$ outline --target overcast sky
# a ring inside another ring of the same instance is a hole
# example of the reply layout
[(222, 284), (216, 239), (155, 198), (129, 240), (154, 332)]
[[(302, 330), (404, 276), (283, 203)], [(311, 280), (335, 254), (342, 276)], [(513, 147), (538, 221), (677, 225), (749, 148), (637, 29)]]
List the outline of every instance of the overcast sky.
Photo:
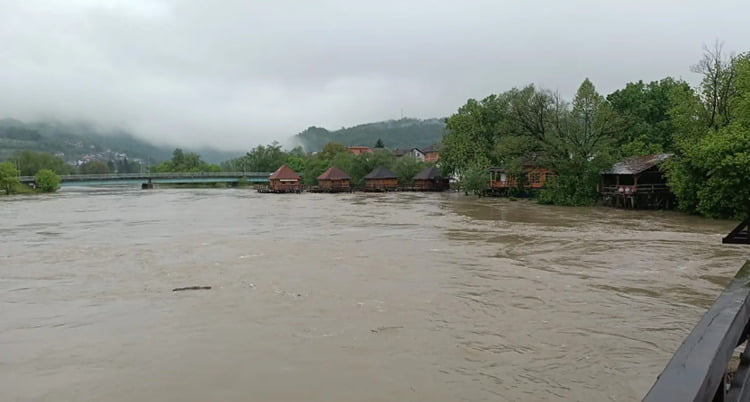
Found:
[(735, 0), (524, 1), (306, 0), (214, 0), (0, 0), (0, 118), (82, 120), (123, 128), (157, 143), (187, 146), (210, 145), (229, 150), (244, 149), (276, 139), (281, 141), (313, 124), (331, 129), (404, 116), (423, 118), (448, 116), (467, 100), (534, 82), (570, 98), (584, 77), (589, 77), (603, 95), (631, 81), (659, 79), (669, 75), (697, 82), (689, 67), (700, 58), (702, 45), (721, 38), (727, 50), (750, 51), (750, 0)]

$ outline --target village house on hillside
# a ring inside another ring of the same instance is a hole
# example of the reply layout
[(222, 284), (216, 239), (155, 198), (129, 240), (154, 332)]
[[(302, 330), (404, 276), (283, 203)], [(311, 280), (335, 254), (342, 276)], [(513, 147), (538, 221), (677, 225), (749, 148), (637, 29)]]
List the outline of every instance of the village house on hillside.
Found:
[(436, 163), (439, 159), (439, 155), (441, 148), (439, 145), (432, 145), (429, 147), (421, 149), (424, 155), (424, 162), (431, 163)]
[(360, 155), (364, 153), (373, 153), (373, 151), (370, 147), (364, 146), (349, 146), (346, 148), (356, 156)]
[(351, 178), (347, 173), (335, 166), (329, 168), (319, 176), (317, 178), (319, 186), (319, 190), (325, 192), (346, 192), (351, 191), (351, 187), (350, 182)]
[(666, 179), (658, 167), (672, 155), (668, 154), (654, 154), (630, 158), (615, 164), (608, 170), (601, 173), (601, 183), (599, 191), (605, 204), (610, 206), (630, 208), (673, 208), (675, 198), (667, 185)]
[(439, 170), (434, 166), (429, 166), (424, 169), (414, 176), (413, 180), (415, 189), (419, 191), (441, 191), (448, 190), (450, 186), (448, 178), (443, 177)]
[(391, 191), (398, 188), (398, 176), (382, 165), (377, 167), (367, 175), (364, 177), (365, 183), (365, 191)]
[(294, 172), (291, 168), (286, 165), (283, 165), (269, 176), (269, 187), (272, 192), (301, 192), (301, 177)]
[(408, 149), (394, 149), (393, 152), (396, 157), (400, 157), (408, 155), (414, 157), (414, 158), (423, 162), (425, 161), (425, 155), (422, 151), (417, 148), (410, 148)]

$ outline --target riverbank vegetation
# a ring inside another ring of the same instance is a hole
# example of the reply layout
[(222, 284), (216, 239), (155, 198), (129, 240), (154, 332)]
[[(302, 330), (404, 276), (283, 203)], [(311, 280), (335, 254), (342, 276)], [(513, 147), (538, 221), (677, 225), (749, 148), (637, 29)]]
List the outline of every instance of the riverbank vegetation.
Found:
[(471, 99), (446, 121), (448, 132), (444, 137), (441, 158), (444, 170), (458, 176), (467, 192), (481, 193), (489, 183), (475, 178), (490, 166), (502, 167), (512, 174), (521, 174), (524, 165), (531, 164), (545, 168), (555, 173), (548, 186), (539, 193), (539, 202), (561, 205), (587, 205), (596, 202), (600, 172), (622, 158), (667, 152), (674, 155), (663, 167), (681, 210), (713, 217), (739, 217), (744, 214), (750, 194), (750, 54), (726, 55), (719, 42), (712, 47), (705, 47), (703, 57), (691, 70), (703, 76), (701, 84), (694, 88), (684, 81), (670, 77), (648, 83), (634, 82), (606, 96), (601, 95), (589, 79), (583, 81), (573, 99), (568, 102), (555, 92), (531, 85), (492, 95), (480, 100)]

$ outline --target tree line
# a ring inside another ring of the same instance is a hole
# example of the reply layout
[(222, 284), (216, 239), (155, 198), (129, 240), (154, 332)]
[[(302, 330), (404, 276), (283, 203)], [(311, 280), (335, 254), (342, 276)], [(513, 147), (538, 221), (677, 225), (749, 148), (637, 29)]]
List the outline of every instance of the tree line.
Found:
[(750, 198), (750, 53), (727, 55), (718, 41), (713, 47), (704, 47), (704, 56), (691, 70), (702, 75), (702, 82), (696, 88), (682, 80), (670, 77), (647, 83), (634, 81), (606, 96), (601, 95), (589, 79), (584, 80), (571, 101), (566, 101), (558, 93), (531, 85), (488, 96), (481, 100), (470, 99), (446, 120), (447, 132), (443, 139), (442, 168), (460, 178), (467, 191), (481, 193), (488, 184), (486, 169), (491, 166), (501, 167), (522, 178), (523, 166), (529, 162), (552, 171), (556, 175), (538, 197), (540, 202), (559, 205), (589, 205), (596, 201), (600, 173), (617, 161), (627, 157), (669, 152), (673, 157), (662, 167), (681, 210), (713, 217), (739, 217), (744, 215)]
[(405, 185), (410, 185), (414, 176), (428, 164), (408, 155), (397, 157), (390, 149), (380, 148), (375, 148), (372, 153), (363, 153), (355, 156), (345, 145), (335, 142), (330, 142), (323, 146), (322, 151), (315, 153), (306, 153), (300, 146), (286, 152), (277, 142), (267, 145), (260, 145), (254, 148), (241, 157), (224, 162), (221, 166), (223, 171), (272, 172), (285, 164), (301, 175), (305, 184), (310, 185), (317, 185), (317, 177), (330, 167), (335, 166), (347, 172), (351, 177), (352, 185), (359, 186), (364, 184), (364, 176), (380, 165), (387, 167), (399, 176), (401, 182)]

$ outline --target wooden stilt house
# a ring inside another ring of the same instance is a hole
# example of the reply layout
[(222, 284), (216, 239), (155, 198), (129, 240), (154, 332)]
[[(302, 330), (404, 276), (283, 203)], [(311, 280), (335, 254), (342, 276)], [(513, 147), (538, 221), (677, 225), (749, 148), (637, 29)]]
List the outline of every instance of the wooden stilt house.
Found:
[(283, 193), (292, 192), (301, 193), (301, 177), (294, 172), (291, 168), (286, 165), (283, 165), (269, 176), (269, 188), (271, 192)]
[(418, 191), (444, 191), (449, 189), (449, 179), (442, 176), (439, 170), (434, 166), (429, 166), (424, 169), (414, 176), (413, 180), (415, 189)]
[(350, 183), (351, 177), (345, 172), (337, 167), (333, 166), (324, 172), (317, 178), (318, 182), (318, 190), (324, 192), (347, 192), (351, 191), (351, 187)]
[(615, 164), (608, 171), (602, 172), (599, 191), (605, 204), (616, 207), (629, 208), (673, 208), (675, 198), (667, 185), (666, 179), (658, 167), (671, 156), (668, 154), (654, 154), (630, 158)]
[(382, 165), (377, 167), (367, 175), (364, 177), (365, 183), (365, 191), (392, 191), (398, 189), (398, 176)]

